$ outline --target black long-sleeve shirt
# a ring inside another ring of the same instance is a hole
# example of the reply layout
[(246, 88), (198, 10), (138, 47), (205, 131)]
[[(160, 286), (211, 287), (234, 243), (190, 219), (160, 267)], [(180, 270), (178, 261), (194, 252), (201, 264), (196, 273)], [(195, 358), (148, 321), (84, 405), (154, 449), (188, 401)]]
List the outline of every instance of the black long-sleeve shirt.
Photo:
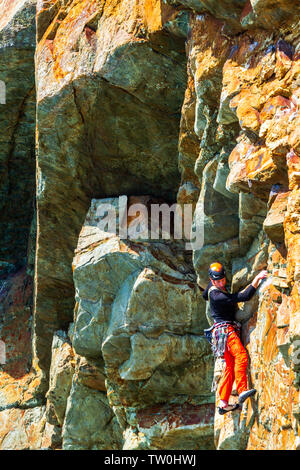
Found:
[(210, 282), (207, 287), (204, 291), (202, 295), (205, 300), (209, 300), (210, 300), (210, 304), (211, 314), (215, 322), (230, 321), (234, 321), (235, 314), (238, 308), (237, 303), (240, 302), (244, 302), (250, 300), (253, 296), (257, 290), (250, 284), (245, 290), (233, 294), (231, 293), (222, 291), (218, 289), (213, 289), (210, 293), (210, 298), (208, 299), (208, 292), (213, 283)]

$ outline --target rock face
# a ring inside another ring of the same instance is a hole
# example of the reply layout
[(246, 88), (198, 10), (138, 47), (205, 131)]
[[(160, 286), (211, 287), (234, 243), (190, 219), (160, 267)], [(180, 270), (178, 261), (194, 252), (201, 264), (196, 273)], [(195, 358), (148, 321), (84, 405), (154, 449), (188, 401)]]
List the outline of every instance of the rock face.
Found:
[[(213, 364), (209, 346), (202, 334), (206, 323), (201, 310), (200, 292), (196, 283), (188, 280), (192, 275), (190, 266), (184, 258), (183, 243), (164, 243), (146, 238), (144, 242), (133, 237), (128, 240), (121, 240), (116, 234), (109, 237), (97, 226), (97, 214), (104, 201), (118, 208), (118, 198), (105, 200), (93, 200), (80, 236), (73, 264), (76, 306), (72, 336), (73, 347), (77, 354), (102, 363), (99, 370), (104, 374), (109, 406), (116, 415), (120, 426), (125, 432), (125, 449), (163, 448), (164, 444), (173, 449), (205, 448), (212, 446), (213, 424), (213, 398), (210, 392)], [(77, 414), (79, 420), (83, 413), (80, 407), (76, 410), (71, 402), (66, 415)], [(128, 200), (129, 211), (132, 203), (145, 202), (145, 198), (132, 198)], [(132, 217), (128, 226), (129, 233), (136, 220)], [(64, 436), (64, 448), (69, 448), (67, 442)], [(103, 394), (99, 390), (98, 398)], [(157, 417), (153, 421), (153, 412)]]
[(43, 397), (39, 397), (37, 392), (39, 380), (31, 369), (32, 357), (32, 323), (33, 307), (35, 240), (36, 217), (35, 212), (35, 84), (34, 78), (35, 24), (36, 2), (31, 0), (23, 1), (5, 1), (1, 3), (0, 24), (0, 118), (1, 123), (0, 170), (0, 236), (1, 240), (0, 255), (0, 340), (4, 356), (1, 361), (0, 382), (0, 449), (41, 447), (42, 436), (40, 432), (42, 424), (41, 417), (43, 413)]
[(0, 190), (0, 207), (1, 211), (0, 232), (1, 239), (0, 258), (0, 273), (1, 279), (11, 272), (15, 272), (21, 267), (28, 263), (32, 276), (34, 260), (30, 259), (30, 252), (28, 245), (30, 238), (30, 230), (34, 212), (35, 178), (35, 154), (34, 143), (35, 121), (35, 92), (34, 69), (35, 31), (35, 1), (4, 1), (0, 19), (0, 54), (1, 96), (0, 113), (1, 117)]
[[(209, 24), (217, 21), (206, 14), (195, 17), (187, 44), (190, 64), (190, 94), (182, 112), (183, 116), (191, 109), (190, 96), (194, 96), (195, 119), (190, 121), (190, 132), (194, 132), (200, 139), (200, 152), (195, 161), (195, 172), (201, 176), (202, 183), (199, 201), (204, 212), (204, 219), (213, 218), (211, 225), (205, 223), (205, 245), (194, 253), (194, 266), (204, 286), (206, 281), (205, 272), (208, 263), (217, 258), (225, 263), (232, 278), (232, 289), (237, 290), (249, 283), (260, 269), (267, 267), (271, 279), (258, 291), (258, 296), (242, 308), (240, 316), (243, 322), (243, 335), (251, 360), (250, 383), (258, 390), (257, 399), (245, 405), (241, 413), (223, 417), (215, 416), (215, 444), (218, 449), (295, 449), (298, 445), (299, 368), (296, 352), (299, 340), (295, 317), (299, 307), (299, 281), (295, 272), (299, 247), (299, 218), (296, 207), (299, 196), (299, 184), (291, 176), (299, 162), (296, 148), (297, 140), (299, 77), (298, 53), (299, 43), (298, 33), (290, 33), (288, 23), (275, 33), (259, 29), (263, 22), (258, 18), (250, 31), (240, 33), (237, 37), (225, 35), (222, 22), (211, 32)], [(225, 206), (227, 190), (239, 197), (238, 209), (233, 202)], [(239, 216), (239, 224), (235, 230), (233, 219), (227, 226), (226, 213), (230, 217)], [(186, 121), (183, 117), (180, 141), (186, 137)], [(217, 173), (227, 165), (227, 174), (222, 180)], [(220, 237), (217, 230), (218, 222), (221, 226)], [(220, 191), (219, 181), (223, 181), (223, 190)], [(220, 375), (216, 369), (216, 380)], [(200, 119), (197, 112), (200, 107)]]
[[(0, 268), (0, 339), (5, 342), (6, 360), (0, 371), (0, 449), (7, 449), (263, 449), (299, 449), (300, 300), (300, 226), (299, 59), (300, 55), (299, 6), (290, 0), (129, 0), (6, 1), (0, 15), (0, 108), (2, 131), (0, 182), (1, 231)], [(214, 411), (219, 399), (211, 387), (217, 384), (225, 364), (214, 361), (203, 331), (210, 317), (198, 286), (206, 287), (208, 265), (215, 260), (225, 264), (229, 289), (236, 291), (248, 285), (261, 269), (268, 269), (268, 277), (250, 302), (238, 305), (243, 337), (249, 356), (249, 384), (257, 389), (256, 397), (246, 402), (241, 411), (221, 416)], [(180, 207), (191, 204), (194, 228), (201, 224), (204, 244), (187, 249), (184, 239), (177, 239), (173, 231), (158, 224), (160, 238), (154, 239), (145, 229), (139, 237), (137, 227), (147, 227), (148, 215), (129, 211), (136, 203), (149, 209), (154, 203), (170, 208), (176, 201)], [(112, 207), (118, 223), (125, 223), (126, 237), (111, 227), (105, 232), (99, 215), (105, 203)], [(123, 219), (124, 199), (129, 215)]]
[(71, 266), (74, 249), (92, 197), (105, 197), (118, 194), (157, 194), (170, 200), (174, 199), (179, 179), (177, 168), (177, 148), (180, 112), (186, 81), (186, 66), (183, 37), (170, 34), (164, 26), (177, 12), (160, 2), (138, 1), (89, 1), (55, 2), (55, 6), (48, 2), (38, 2), (37, 9), (38, 42), (36, 52), (38, 150), (37, 163), (38, 251), (36, 270), (36, 289), (35, 308), (38, 313), (35, 318), (36, 325), (35, 350), (39, 366), (47, 377), (51, 334), (57, 329), (65, 326), (71, 320), (74, 303), (74, 291)]

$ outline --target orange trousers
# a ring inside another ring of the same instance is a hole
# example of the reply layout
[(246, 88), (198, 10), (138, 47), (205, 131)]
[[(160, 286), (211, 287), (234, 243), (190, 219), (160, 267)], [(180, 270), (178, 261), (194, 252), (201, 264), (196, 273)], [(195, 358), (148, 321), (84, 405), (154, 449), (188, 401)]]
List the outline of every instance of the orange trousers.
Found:
[(237, 390), (239, 394), (247, 390), (247, 379), (246, 372), (248, 360), (246, 351), (233, 327), (229, 326), (226, 332), (233, 331), (228, 337), (224, 357), (226, 364), (225, 372), (220, 382), (219, 389), (219, 393), (220, 399), (228, 402), (231, 394), (234, 381), (236, 382)]

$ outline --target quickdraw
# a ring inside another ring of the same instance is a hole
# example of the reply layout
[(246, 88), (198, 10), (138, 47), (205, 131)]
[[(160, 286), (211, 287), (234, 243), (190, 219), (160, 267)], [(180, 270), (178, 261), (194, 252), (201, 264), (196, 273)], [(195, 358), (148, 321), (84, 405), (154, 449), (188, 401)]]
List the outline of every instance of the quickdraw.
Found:
[[(207, 338), (211, 345), (213, 353), (216, 358), (223, 358), (224, 356), (228, 336), (235, 331), (239, 336), (241, 327), (240, 323), (234, 321), (232, 322), (226, 321), (222, 322), (216, 323), (211, 327), (209, 329), (205, 329), (204, 332), (205, 337)], [(233, 327), (233, 331), (227, 331), (229, 326)]]

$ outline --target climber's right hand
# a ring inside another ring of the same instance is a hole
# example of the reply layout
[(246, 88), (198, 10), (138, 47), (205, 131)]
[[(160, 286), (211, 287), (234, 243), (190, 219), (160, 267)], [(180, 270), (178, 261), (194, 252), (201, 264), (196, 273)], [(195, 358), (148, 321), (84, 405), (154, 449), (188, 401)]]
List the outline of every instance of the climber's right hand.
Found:
[(262, 270), (254, 279), (252, 282), (253, 287), (257, 288), (260, 281), (261, 280), (267, 277), (268, 273), (268, 271), (266, 270)]
[(266, 270), (262, 270), (256, 277), (258, 281), (267, 277), (268, 273), (268, 271)]

